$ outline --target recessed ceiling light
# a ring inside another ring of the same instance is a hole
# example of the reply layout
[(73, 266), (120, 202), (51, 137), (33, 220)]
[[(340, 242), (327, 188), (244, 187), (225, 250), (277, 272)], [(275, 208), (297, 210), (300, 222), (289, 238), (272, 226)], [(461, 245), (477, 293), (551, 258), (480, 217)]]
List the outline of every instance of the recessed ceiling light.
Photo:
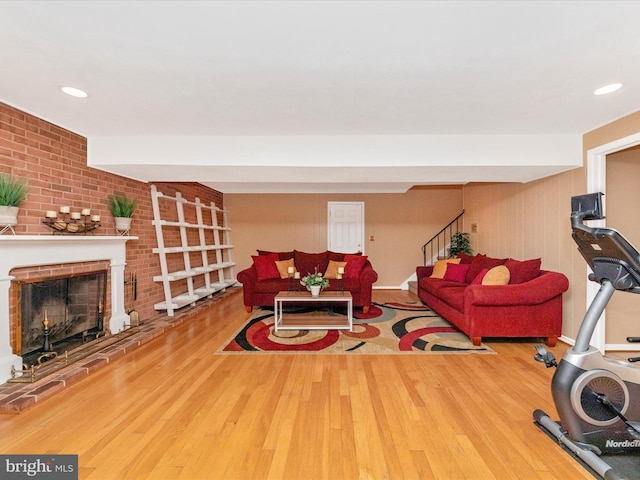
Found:
[(602, 95), (614, 92), (622, 87), (622, 83), (614, 83), (599, 88), (594, 91), (594, 95)]
[(84, 98), (88, 97), (88, 94), (82, 90), (73, 87), (69, 87), (65, 86), (61, 88), (62, 92), (71, 96), (79, 98)]

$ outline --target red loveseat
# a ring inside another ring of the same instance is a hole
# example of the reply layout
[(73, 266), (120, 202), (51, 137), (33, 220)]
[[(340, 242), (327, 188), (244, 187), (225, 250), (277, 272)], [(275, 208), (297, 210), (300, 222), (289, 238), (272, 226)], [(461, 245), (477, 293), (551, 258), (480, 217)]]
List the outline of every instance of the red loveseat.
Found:
[[(243, 300), (247, 312), (251, 312), (253, 306), (274, 306), (274, 298), (281, 291), (285, 291), (291, 288), (300, 289), (306, 289), (300, 283), (299, 279), (286, 278), (288, 266), (292, 266), (303, 277), (309, 273), (314, 273), (315, 269), (319, 272), (325, 273), (330, 266), (335, 267), (335, 262), (347, 262), (344, 266), (345, 272), (342, 279), (330, 279), (330, 284), (327, 290), (340, 290), (349, 291), (352, 296), (353, 307), (361, 307), (365, 313), (370, 309), (372, 295), (372, 286), (378, 279), (377, 273), (373, 268), (367, 257), (362, 255), (351, 255), (327, 251), (319, 253), (308, 253), (296, 250), (287, 252), (273, 252), (258, 250), (258, 256), (253, 256), (254, 264), (237, 274), (237, 280), (243, 285)], [(284, 267), (284, 271), (279, 271), (276, 266)]]
[[(483, 337), (543, 337), (547, 346), (555, 346), (562, 329), (562, 294), (568, 290), (569, 283), (565, 275), (555, 272), (540, 270), (540, 259), (521, 262), (511, 259), (496, 259), (482, 255), (472, 256), (462, 254), (458, 264), (447, 264), (444, 276), (440, 278), (431, 277), (435, 267), (417, 267), (418, 296), (422, 302), (470, 337), (474, 345), (480, 345)], [(502, 274), (502, 278), (496, 283), (485, 280), (494, 273)]]

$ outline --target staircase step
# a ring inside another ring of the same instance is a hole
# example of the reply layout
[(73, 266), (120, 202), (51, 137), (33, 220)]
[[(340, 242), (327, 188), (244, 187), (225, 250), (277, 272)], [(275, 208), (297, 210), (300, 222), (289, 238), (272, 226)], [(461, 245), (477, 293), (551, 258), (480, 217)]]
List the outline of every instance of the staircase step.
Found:
[(417, 281), (408, 281), (408, 287), (409, 291), (417, 295), (418, 294), (417, 285)]

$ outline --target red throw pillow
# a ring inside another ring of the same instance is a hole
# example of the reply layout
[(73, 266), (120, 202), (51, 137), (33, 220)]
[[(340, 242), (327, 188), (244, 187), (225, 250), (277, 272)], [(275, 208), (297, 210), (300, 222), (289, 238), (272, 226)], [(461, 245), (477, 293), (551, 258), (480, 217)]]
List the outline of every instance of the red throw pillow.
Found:
[(275, 262), (280, 260), (279, 259), (277, 254), (270, 254), (266, 255), (252, 256), (253, 262), (256, 269), (258, 280), (264, 280), (269, 279), (280, 278), (280, 274), (277, 267)]
[(475, 257), (474, 255), (470, 255), (465, 253), (466, 252), (461, 252), (457, 254), (457, 258), (461, 258), (460, 264), (471, 264), (473, 261)]
[(541, 259), (541, 258), (524, 261), (520, 261), (509, 259), (504, 264), (508, 269), (510, 273), (510, 284), (518, 284), (527, 282), (539, 276), (541, 267)]
[(368, 256), (362, 255), (349, 254), (345, 254), (344, 259), (346, 263), (345, 268), (344, 279), (359, 279), (361, 271), (367, 261)]
[(282, 260), (287, 260), (293, 258), (294, 258), (294, 251), (284, 252), (278, 252), (266, 251), (258, 249), (257, 248), (258, 255), (269, 255), (276, 254), (279, 258), (277, 259)]
[(320, 273), (326, 272), (329, 260), (329, 256), (328, 251), (317, 253), (310, 253), (294, 250), (294, 259), (296, 267), (303, 277), (310, 273), (315, 273), (315, 268)]
[(481, 270), (487, 268), (485, 269), (489, 270), (494, 267), (505, 264), (505, 259), (498, 259), (478, 254), (472, 262), (466, 277), (466, 283), (470, 283), (474, 280)]
[(472, 280), (471, 285), (481, 285), (484, 278), (487, 273), (490, 270), (485, 268), (480, 271), (476, 277)]
[(446, 270), (443, 279), (446, 280), (450, 280), (465, 283), (466, 275), (470, 267), (470, 264), (463, 264), (447, 263)]
[(328, 251), (328, 260), (331, 261), (335, 261), (340, 262), (344, 261), (344, 258), (345, 254), (343, 253)]

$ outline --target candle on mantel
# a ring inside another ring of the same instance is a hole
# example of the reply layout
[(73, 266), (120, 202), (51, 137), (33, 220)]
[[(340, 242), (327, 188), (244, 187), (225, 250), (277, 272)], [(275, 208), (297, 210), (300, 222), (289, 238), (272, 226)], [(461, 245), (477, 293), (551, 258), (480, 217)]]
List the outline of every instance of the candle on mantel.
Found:
[(82, 209), (81, 214), (84, 216), (89, 216), (91, 212), (90, 213), (90, 209), (86, 208), (84, 209)]
[(70, 213), (70, 207), (68, 206), (61, 206), (60, 209), (60, 213), (66, 214)]
[(287, 267), (289, 268), (287, 270), (289, 274), (291, 274), (295, 272), (295, 271), (294, 267)]
[(54, 211), (46, 211), (46, 218), (57, 218), (57, 213)]
[(345, 268), (343, 267), (338, 267), (338, 271), (337, 273), (342, 275), (343, 273), (344, 275)]
[(71, 214), (71, 218), (77, 220), (81, 218), (81, 213), (77, 212), (72, 212)]
[(300, 279), (300, 272), (296, 271), (294, 274), (294, 278), (296, 279)]
[(91, 219), (92, 219), (93, 222), (99, 222), (101, 218), (100, 215), (93, 215)]
[(339, 273), (336, 274), (336, 279), (340, 279), (339, 280), (343, 278), (343, 274)]

